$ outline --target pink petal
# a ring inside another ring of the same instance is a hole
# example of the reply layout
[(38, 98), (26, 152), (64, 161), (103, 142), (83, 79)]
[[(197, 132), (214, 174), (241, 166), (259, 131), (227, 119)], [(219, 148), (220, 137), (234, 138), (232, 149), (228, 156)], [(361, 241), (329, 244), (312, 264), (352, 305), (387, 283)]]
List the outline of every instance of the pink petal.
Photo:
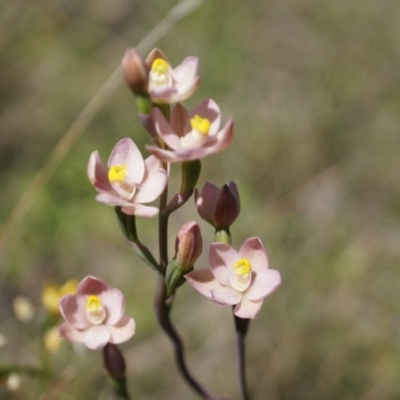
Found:
[(159, 210), (157, 207), (147, 206), (138, 203), (134, 203), (131, 207), (123, 207), (121, 208), (122, 212), (123, 212), (128, 215), (135, 215), (139, 217), (149, 218), (153, 217), (158, 214)]
[(106, 205), (113, 206), (130, 206), (133, 204), (121, 198), (116, 194), (103, 193), (96, 195), (96, 200), (101, 203)]
[(173, 71), (173, 76), (176, 81), (181, 82), (188, 82), (188, 85), (192, 83), (197, 74), (199, 61), (198, 57), (191, 56), (184, 59), (181, 64), (176, 67)]
[(254, 319), (260, 310), (263, 302), (263, 300), (251, 301), (245, 296), (243, 296), (241, 302), (237, 304), (234, 310), (234, 314), (239, 317), (241, 318)]
[(161, 161), (154, 156), (152, 154), (151, 156), (147, 157), (144, 162), (145, 162), (145, 179), (150, 176), (160, 168), (162, 168)]
[(135, 323), (133, 319), (127, 316), (123, 316), (118, 323), (113, 326), (108, 325), (107, 328), (110, 334), (110, 342), (116, 344), (124, 342), (130, 339), (135, 333)]
[(233, 267), (236, 262), (240, 259), (238, 252), (228, 244), (224, 243), (213, 243), (210, 245), (209, 258), (209, 263), (212, 273), (217, 280), (223, 285), (230, 286), (230, 278), (229, 280), (230, 273), (233, 273)]
[(143, 178), (145, 169), (144, 162), (143, 158), (138, 148), (134, 142), (129, 138), (124, 138), (118, 142), (112, 151), (108, 163), (108, 167), (117, 166), (127, 165), (127, 176), (129, 180), (135, 184), (139, 184)]
[(152, 201), (159, 197), (163, 191), (166, 185), (168, 178), (166, 170), (159, 168), (158, 170), (148, 177), (148, 179), (143, 183), (138, 192), (134, 197), (133, 201), (136, 203), (147, 203)]
[(215, 101), (211, 99), (206, 99), (196, 106), (192, 112), (190, 113), (185, 126), (184, 133), (190, 132), (192, 129), (190, 124), (190, 120), (196, 115), (198, 115), (202, 118), (207, 118), (211, 123), (210, 130), (208, 136), (212, 136), (216, 134), (220, 125), (221, 116), (220, 115), (220, 111), (219, 107)]
[(149, 145), (145, 145), (145, 149), (151, 153), (159, 159), (165, 162), (179, 162), (182, 160), (176, 156), (174, 152), (162, 149), (158, 147)]
[(255, 275), (254, 280), (250, 285), (246, 292), (248, 299), (253, 301), (256, 300), (260, 300), (272, 293), (281, 283), (281, 277), (279, 272), (275, 270), (270, 269), (259, 272)]
[(77, 329), (84, 329), (91, 325), (87, 319), (86, 314), (86, 295), (76, 294), (78, 295), (67, 295), (62, 298), (59, 303), (60, 312), (64, 319), (72, 326)]
[(243, 295), (241, 293), (230, 287), (220, 287), (222, 288), (215, 289), (211, 291), (212, 295), (212, 300), (220, 304), (227, 305), (233, 305), (239, 303)]
[(212, 214), (215, 198), (216, 200), (219, 191), (217, 187), (211, 183), (207, 182), (203, 187), (201, 193), (196, 189), (195, 192), (195, 201), (196, 207), (201, 217), (210, 223), (213, 219), (213, 212)]
[(158, 108), (154, 108), (152, 112), (153, 117), (155, 124), (155, 128), (158, 134), (170, 148), (174, 149), (180, 146), (180, 139), (166, 120), (164, 116)]
[(103, 281), (95, 277), (91, 276), (87, 276), (80, 282), (77, 288), (77, 294), (94, 295), (99, 295), (104, 292), (109, 290), (109, 286)]
[(176, 83), (174, 87), (175, 91), (168, 96), (168, 101), (171, 103), (175, 103), (186, 100), (187, 99), (195, 92), (200, 82), (200, 78), (197, 76), (191, 81), (186, 82), (184, 81), (176, 82)]
[(223, 151), (231, 142), (233, 138), (233, 120), (229, 119), (222, 130), (218, 132), (219, 133), (215, 136), (216, 140), (216, 143), (209, 148), (208, 151), (209, 154)]
[(223, 287), (214, 277), (209, 269), (201, 269), (199, 270), (195, 270), (189, 273), (184, 276), (190, 285), (202, 294), (207, 297), (211, 299), (213, 298), (212, 291)]
[(100, 296), (100, 300), (101, 300), (107, 312), (105, 324), (110, 325), (114, 325), (120, 320), (123, 315), (125, 308), (125, 302), (124, 297), (121, 291), (114, 288), (102, 293)]
[(105, 346), (109, 342), (111, 337), (110, 333), (105, 325), (92, 325), (86, 332), (83, 342), (85, 345), (87, 347), (94, 350), (99, 349)]
[(64, 322), (59, 328), (59, 332), (60, 336), (67, 340), (71, 342), (78, 343), (83, 343), (85, 335), (86, 335), (86, 330), (78, 330), (76, 329), (71, 325), (67, 322)]
[(178, 137), (182, 137), (184, 134), (184, 127), (189, 115), (189, 113), (186, 108), (179, 103), (177, 103), (174, 107), (171, 113), (170, 120), (170, 125)]
[(90, 181), (95, 187), (98, 191), (103, 192), (109, 192), (113, 191), (109, 181), (107, 172), (105, 168), (100, 159), (98, 151), (94, 151), (90, 156), (88, 165), (87, 169), (87, 173)]
[(267, 254), (263, 245), (259, 238), (255, 237), (246, 240), (241, 247), (239, 251), (240, 256), (249, 260), (251, 264), (253, 271), (257, 273), (262, 271), (268, 269), (268, 259)]

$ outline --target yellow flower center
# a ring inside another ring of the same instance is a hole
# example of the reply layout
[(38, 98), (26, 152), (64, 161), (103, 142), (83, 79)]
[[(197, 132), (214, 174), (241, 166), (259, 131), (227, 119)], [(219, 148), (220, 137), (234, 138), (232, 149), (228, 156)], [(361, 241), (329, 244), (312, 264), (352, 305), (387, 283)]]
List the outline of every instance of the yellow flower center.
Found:
[(243, 259), (239, 259), (233, 266), (233, 270), (234, 269), (236, 275), (239, 275), (244, 277), (248, 275), (251, 271), (251, 264), (248, 259), (241, 258)]
[(108, 173), (108, 177), (110, 182), (116, 182), (120, 183), (125, 179), (127, 172), (127, 166), (125, 165), (121, 165), (123, 166), (114, 166), (109, 169)]
[(206, 135), (208, 135), (210, 128), (211, 125), (210, 120), (206, 119), (208, 118), (203, 118), (198, 115), (195, 115), (190, 121), (191, 126), (193, 130), (200, 133), (205, 136)]
[(152, 64), (151, 69), (151, 78), (153, 84), (158, 85), (168, 84), (170, 80), (169, 73), (169, 65), (165, 60), (161, 58), (157, 58)]
[(252, 279), (252, 270), (250, 260), (243, 258), (237, 261), (233, 266), (234, 274), (230, 274), (230, 281), (233, 288), (238, 291), (243, 292), (249, 287)]
[(106, 316), (106, 313), (101, 301), (99, 297), (95, 295), (89, 295), (87, 299), (86, 306), (86, 314), (88, 319), (91, 323), (96, 325), (101, 324), (104, 320)]

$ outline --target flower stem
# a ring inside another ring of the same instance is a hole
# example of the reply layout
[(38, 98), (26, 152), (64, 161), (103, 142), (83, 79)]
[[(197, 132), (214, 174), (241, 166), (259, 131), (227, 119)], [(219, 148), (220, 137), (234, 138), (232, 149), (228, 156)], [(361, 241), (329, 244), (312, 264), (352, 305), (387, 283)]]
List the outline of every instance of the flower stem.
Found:
[(174, 347), (174, 352), (176, 363), (180, 373), (189, 386), (198, 394), (203, 398), (209, 400), (223, 400), (223, 399), (212, 394), (205, 390), (202, 385), (199, 384), (190, 372), (186, 364), (185, 355), (185, 350), (184, 345), (180, 336), (175, 329), (170, 319), (170, 315), (171, 303), (168, 304), (166, 300), (167, 294), (164, 278), (162, 275), (158, 275), (157, 279), (157, 283), (154, 300), (154, 306), (157, 319), (161, 327), (172, 343)]
[(238, 367), (239, 381), (242, 398), (244, 400), (250, 400), (247, 387), (246, 378), (245, 350), (245, 340), (249, 325), (250, 319), (239, 318), (235, 314), (234, 317), (235, 327), (236, 333), (237, 347)]
[[(172, 323), (170, 319), (170, 313), (172, 305), (173, 296), (168, 296), (164, 274), (158, 273), (157, 278), (156, 287), (154, 297), (154, 308), (157, 320), (160, 326), (166, 334), (172, 343), (174, 350), (175, 360), (179, 371), (183, 378), (191, 388), (203, 398), (209, 400), (224, 400), (207, 392), (195, 379), (190, 372), (186, 364), (185, 355), (185, 348), (182, 340)], [(173, 200), (169, 206), (167, 206), (168, 188), (168, 183), (160, 197), (159, 210), (159, 244), (160, 266), (164, 272), (168, 263), (168, 222), (170, 214), (186, 202), (191, 193), (182, 202)]]

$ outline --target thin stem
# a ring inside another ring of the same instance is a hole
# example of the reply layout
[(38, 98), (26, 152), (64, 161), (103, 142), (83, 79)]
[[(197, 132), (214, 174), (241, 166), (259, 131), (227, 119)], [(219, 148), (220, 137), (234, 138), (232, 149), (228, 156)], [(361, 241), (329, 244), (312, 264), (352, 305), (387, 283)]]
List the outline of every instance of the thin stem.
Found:
[[(223, 400), (207, 392), (195, 379), (190, 372), (186, 364), (185, 355), (185, 350), (184, 345), (180, 336), (175, 329), (170, 319), (170, 312), (173, 300), (173, 296), (168, 297), (165, 277), (161, 274), (157, 274), (157, 280), (154, 298), (154, 308), (158, 323), (170, 340), (174, 348), (174, 353), (177, 366), (179, 371), (184, 379), (192, 389), (202, 397), (208, 400)], [(168, 256), (168, 222), (169, 216), (173, 209), (180, 208), (171, 206), (167, 208), (168, 188), (168, 183), (160, 197), (159, 210), (159, 243), (160, 267), (165, 270), (169, 261)], [(164, 167), (167, 168), (166, 164)]]
[(179, 371), (185, 380), (192, 389), (203, 398), (209, 400), (224, 400), (208, 392), (195, 379), (190, 372), (186, 364), (185, 355), (185, 349), (181, 338), (175, 329), (170, 319), (170, 304), (167, 304), (166, 299), (166, 285), (163, 276), (159, 275), (157, 281), (157, 285), (154, 300), (154, 307), (158, 322), (171, 341), (174, 347), (174, 352), (175, 358)]
[(168, 193), (168, 182), (160, 198), (159, 211), (159, 247), (160, 265), (163, 271), (165, 270), (168, 263), (168, 222), (169, 214), (164, 214), (163, 212), (166, 207), (167, 203)]
[(240, 318), (234, 315), (235, 328), (236, 332), (237, 348), (238, 368), (239, 382), (242, 398), (244, 400), (250, 400), (250, 397), (248, 393), (246, 378), (245, 350), (245, 340), (249, 325), (251, 319), (246, 319)]

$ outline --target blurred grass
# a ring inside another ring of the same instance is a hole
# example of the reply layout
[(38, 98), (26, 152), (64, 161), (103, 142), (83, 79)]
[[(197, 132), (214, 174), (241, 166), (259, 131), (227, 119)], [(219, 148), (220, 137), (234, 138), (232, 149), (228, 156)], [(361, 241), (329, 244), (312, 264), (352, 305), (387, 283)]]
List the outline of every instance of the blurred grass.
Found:
[[(224, 119), (235, 117), (235, 139), (227, 152), (204, 159), (201, 183), (209, 179), (220, 185), (232, 179), (238, 183), (244, 211), (232, 229), (236, 246), (249, 236), (261, 237), (269, 253), (271, 266), (281, 272), (284, 284), (265, 302), (259, 317), (252, 325), (248, 341), (249, 380), (254, 399), (377, 399), (394, 400), (400, 398), (400, 335), (398, 295), (400, 248), (399, 220), (400, 120), (400, 4), (392, 0), (338, 1), (207, 1), (158, 45), (175, 65), (189, 54), (199, 55), (202, 80), (200, 90), (186, 103), (191, 107), (205, 97), (213, 97), (222, 107)], [(42, 283), (49, 278), (59, 282), (93, 273), (122, 289), (128, 298), (127, 310), (137, 319), (138, 334), (123, 347), (128, 355), (130, 383), (135, 399), (195, 399), (175, 373), (169, 344), (160, 333), (152, 315), (153, 274), (131, 252), (121, 238), (112, 210), (97, 203), (85, 172), (89, 154), (97, 148), (105, 160), (117, 140), (130, 135), (142, 149), (148, 140), (136, 117), (132, 95), (121, 86), (102, 109), (40, 195), (0, 256), (0, 331), (10, 339), (8, 345), (0, 350), (1, 362), (38, 363), (37, 324), (23, 325), (13, 317), (11, 302), (18, 293), (28, 296), (39, 306)], [(84, 106), (117, 65), (127, 47), (135, 44), (162, 18), (174, 2), (116, 0), (21, 2), (0, 2), (0, 178), (3, 185), (0, 213), (2, 223), (54, 146)], [(209, 303), (189, 288), (182, 287), (173, 313), (184, 337), (188, 340), (190, 365), (213, 390), (238, 399), (232, 324), (229, 309)], [(21, 389), (12, 395), (0, 389), (0, 398), (105, 399), (108, 395), (98, 352), (74, 355), (68, 343), (51, 361), (55, 372), (68, 371), (52, 386), (24, 376)], [(181, 223), (195, 216), (192, 201), (171, 220), (171, 239)], [(155, 221), (140, 223), (143, 239), (155, 250)], [(202, 223), (206, 245), (213, 233)]]

